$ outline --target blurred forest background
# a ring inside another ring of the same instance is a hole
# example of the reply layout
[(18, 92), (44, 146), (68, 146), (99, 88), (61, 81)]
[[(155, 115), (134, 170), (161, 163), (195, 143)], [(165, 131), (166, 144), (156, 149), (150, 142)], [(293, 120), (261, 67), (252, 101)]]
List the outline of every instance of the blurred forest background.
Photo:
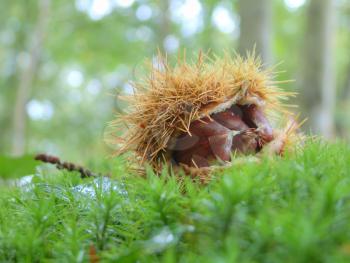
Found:
[(219, 1), (179, 0), (0, 0), (0, 155), (21, 155), (26, 153), (45, 152), (79, 160), (100, 156), (104, 159), (111, 151), (103, 140), (108, 121), (112, 121), (115, 111), (124, 106), (118, 101), (116, 94), (131, 93), (130, 81), (141, 75), (139, 69), (146, 58), (154, 58), (158, 48), (174, 56), (185, 47), (189, 58), (200, 50), (209, 50), (220, 55), (224, 50), (237, 51), (243, 54), (254, 46), (267, 66), (283, 62), (277, 69), (285, 71), (278, 78), (297, 80), (284, 85), (285, 89), (297, 91), (299, 95), (294, 102), (301, 107), (295, 110), (309, 119), (304, 126), (305, 131), (323, 135), (327, 138), (340, 137), (350, 141), (350, 0), (223, 0)]

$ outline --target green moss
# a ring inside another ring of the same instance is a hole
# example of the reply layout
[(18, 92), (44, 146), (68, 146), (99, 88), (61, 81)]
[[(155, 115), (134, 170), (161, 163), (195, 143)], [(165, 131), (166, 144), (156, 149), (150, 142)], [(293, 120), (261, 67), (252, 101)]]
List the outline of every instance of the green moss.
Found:
[(100, 259), (109, 262), (222, 262), (350, 262), (350, 148), (342, 143), (329, 144), (317, 141), (307, 143), (303, 152), (295, 156), (267, 159), (260, 163), (241, 165), (227, 169), (207, 186), (187, 180), (180, 184), (175, 179), (165, 176), (157, 177), (150, 173), (146, 179), (125, 173), (123, 160), (100, 164), (104, 169), (109, 166), (116, 181), (113, 187), (103, 191), (101, 187), (93, 187), (93, 196), (81, 193), (74, 188), (79, 184), (92, 185), (91, 179), (81, 180), (78, 176), (65, 173), (48, 174), (36, 178), (32, 188), (22, 189), (7, 186), (0, 189), (0, 261), (26, 261), (30, 262), (55, 261), (70, 262), (89, 261), (91, 247), (95, 248)]

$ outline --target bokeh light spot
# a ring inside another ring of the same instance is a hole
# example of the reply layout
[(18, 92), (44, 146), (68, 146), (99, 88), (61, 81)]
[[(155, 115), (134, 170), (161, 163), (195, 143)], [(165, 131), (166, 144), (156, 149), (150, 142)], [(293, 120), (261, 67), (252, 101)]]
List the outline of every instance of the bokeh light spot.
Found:
[(54, 113), (54, 109), (52, 104), (49, 100), (41, 101), (37, 100), (33, 99), (34, 100), (29, 101), (26, 106), (27, 113), (32, 120), (50, 120), (52, 117)]
[(115, 0), (115, 3), (119, 6), (125, 8), (127, 8), (131, 6), (134, 2), (134, 0)]
[(138, 20), (143, 21), (149, 20), (152, 16), (152, 9), (147, 5), (142, 5), (138, 7), (136, 11), (136, 16)]
[(68, 85), (72, 86), (73, 87), (78, 87), (82, 85), (84, 79), (83, 76), (82, 72), (78, 70), (70, 70), (72, 71), (68, 72), (66, 82), (67, 80)]
[(163, 44), (166, 51), (170, 53), (176, 52), (179, 46), (179, 39), (173, 35), (168, 35), (164, 40)]
[(305, 4), (306, 0), (284, 0), (285, 5), (290, 9), (293, 10), (295, 10), (299, 8)]
[(213, 12), (212, 19), (213, 24), (222, 32), (225, 33), (232, 33), (236, 28), (236, 24), (231, 15), (228, 9), (222, 6), (217, 6), (214, 10)]

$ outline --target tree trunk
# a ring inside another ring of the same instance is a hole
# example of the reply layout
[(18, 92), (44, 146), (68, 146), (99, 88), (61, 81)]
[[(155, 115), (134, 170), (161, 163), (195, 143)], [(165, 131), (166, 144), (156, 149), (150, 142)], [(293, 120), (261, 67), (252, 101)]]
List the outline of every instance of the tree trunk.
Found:
[(30, 47), (28, 52), (28, 63), (22, 66), (21, 72), (19, 78), (19, 84), (15, 100), (15, 104), (13, 120), (13, 130), (12, 153), (14, 155), (23, 155), (25, 148), (26, 119), (26, 111), (25, 107), (30, 95), (33, 81), (38, 69), (38, 66), (42, 52), (43, 42), (48, 23), (49, 15), (49, 10), (50, 0), (40, 0), (38, 3), (38, 17), (35, 29), (32, 35), (31, 34)]
[(346, 81), (344, 89), (344, 95), (342, 99), (347, 101), (349, 101), (350, 99), (350, 62), (348, 67), (347, 68), (347, 72), (346, 70), (347, 76)]
[(252, 51), (255, 46), (255, 51), (257, 55), (261, 56), (262, 60), (265, 64), (271, 64), (272, 60), (271, 49), (272, 25), (272, 0), (239, 0), (240, 28), (240, 33), (239, 46), (238, 50), (241, 55), (245, 55), (247, 51)]
[(302, 70), (303, 77), (301, 95), (302, 104), (305, 115), (308, 119), (305, 128), (315, 133), (320, 134), (327, 138), (333, 137), (334, 133), (334, 111), (336, 90), (334, 74), (334, 67), (333, 54), (335, 34), (335, 30), (334, 15), (335, 9), (333, 0), (311, 0), (308, 9), (307, 31), (305, 36), (304, 51), (302, 62), (303, 67)]

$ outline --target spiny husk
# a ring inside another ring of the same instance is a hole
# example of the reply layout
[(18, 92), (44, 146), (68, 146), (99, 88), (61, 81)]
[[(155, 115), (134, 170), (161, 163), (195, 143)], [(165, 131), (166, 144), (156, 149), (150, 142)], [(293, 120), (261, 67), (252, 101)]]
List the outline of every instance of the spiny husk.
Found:
[(170, 161), (170, 146), (178, 134), (182, 132), (189, 132), (189, 127), (191, 122), (218, 111), (224, 110), (234, 104), (248, 104), (253, 103), (265, 107), (266, 112), (287, 112), (282, 101), (295, 94), (281, 90), (275, 85), (279, 83), (273, 80), (276, 74), (272, 69), (264, 69), (260, 59), (249, 53), (245, 59), (238, 55), (231, 56), (227, 54), (222, 58), (217, 57), (211, 58), (200, 53), (197, 60), (193, 62), (187, 62), (185, 57), (178, 59), (176, 65), (172, 66), (168, 63), (166, 58), (160, 56), (158, 68), (148, 61), (149, 76), (133, 84), (134, 94), (123, 98), (128, 102), (129, 108), (124, 114), (118, 115), (112, 125), (115, 131), (122, 135), (114, 139), (118, 147), (117, 155), (130, 151), (135, 153), (137, 160), (142, 164), (147, 161), (156, 169), (161, 169), (162, 163)]

